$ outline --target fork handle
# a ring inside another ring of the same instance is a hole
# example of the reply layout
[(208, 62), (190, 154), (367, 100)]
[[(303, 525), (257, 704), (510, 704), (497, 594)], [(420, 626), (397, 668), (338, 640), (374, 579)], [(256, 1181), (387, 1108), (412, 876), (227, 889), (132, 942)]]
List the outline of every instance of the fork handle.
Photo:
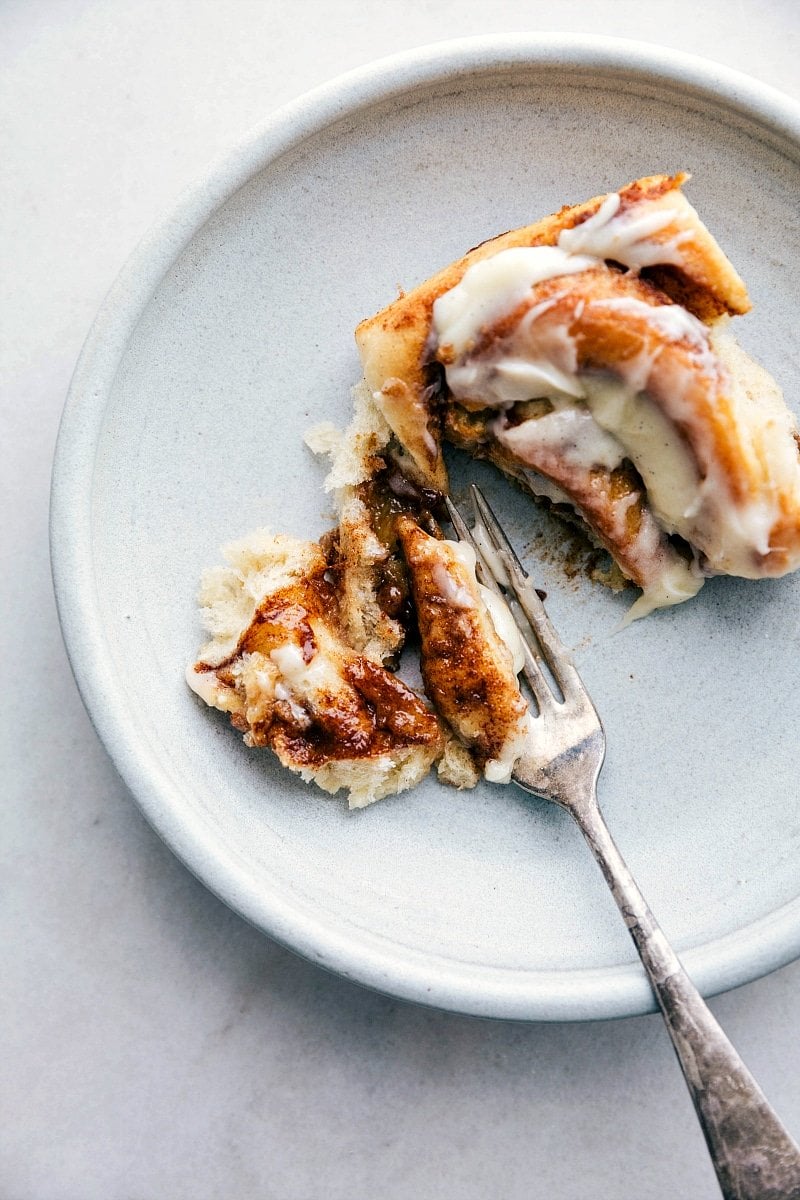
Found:
[(611, 836), (596, 803), (571, 809), (608, 883), (638, 951), (657, 998), (700, 1121), (725, 1200), (800, 1200), (800, 1149), (790, 1137), (694, 985), (653, 916)]

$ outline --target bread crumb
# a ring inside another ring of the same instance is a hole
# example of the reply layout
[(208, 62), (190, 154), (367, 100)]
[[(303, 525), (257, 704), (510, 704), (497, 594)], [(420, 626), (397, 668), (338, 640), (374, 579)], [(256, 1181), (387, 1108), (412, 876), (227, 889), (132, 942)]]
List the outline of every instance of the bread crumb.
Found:
[(343, 434), (332, 422), (323, 422), (309, 429), (304, 435), (303, 441), (316, 456), (333, 456), (342, 442)]
[(481, 773), (477, 768), (467, 748), (455, 738), (451, 737), (446, 744), (441, 758), (437, 766), (437, 773), (440, 781), (461, 790), (474, 788), (481, 779)]

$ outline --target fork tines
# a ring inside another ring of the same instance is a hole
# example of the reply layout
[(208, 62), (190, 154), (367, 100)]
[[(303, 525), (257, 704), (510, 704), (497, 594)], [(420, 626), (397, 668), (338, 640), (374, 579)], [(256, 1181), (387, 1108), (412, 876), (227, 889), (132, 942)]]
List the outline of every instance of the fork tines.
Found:
[[(543, 604), (492, 509), (478, 487), (473, 484), (470, 490), (475, 519), (475, 527), (471, 532), (456, 507), (448, 500), (447, 508), (458, 538), (469, 543), (476, 552), (482, 582), (507, 601), (521, 636), (525, 653), (524, 673), (541, 712), (544, 705), (567, 698), (568, 691), (583, 687), (568, 651), (563, 645), (547, 615)], [(551, 673), (562, 695), (555, 696), (544, 671)]]

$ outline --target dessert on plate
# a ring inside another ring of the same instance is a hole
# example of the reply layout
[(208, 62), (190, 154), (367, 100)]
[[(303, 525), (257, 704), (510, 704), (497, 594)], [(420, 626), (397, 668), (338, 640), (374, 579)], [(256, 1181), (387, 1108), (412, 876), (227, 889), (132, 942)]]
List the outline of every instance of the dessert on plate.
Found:
[(649, 177), (482, 244), (360, 325), (356, 334), (367, 384), (405, 456), (405, 470), (416, 486), (447, 491), (442, 441), (448, 441), (493, 462), (535, 496), (571, 514), (614, 559), (625, 578), (643, 590), (632, 615), (691, 598), (711, 573), (756, 578), (783, 574), (800, 566), (800, 463), (795, 425), (776, 383), (734, 340), (729, 319), (750, 309), (746, 287), (681, 191), (686, 175)]
[[(396, 495), (389, 486), (394, 474), (381, 457), (392, 435), (364, 389), (357, 392), (355, 417), (344, 437), (327, 428), (317, 429), (308, 440), (333, 458), (327, 486), (336, 493), (340, 524), (317, 544), (260, 530), (225, 548), (227, 564), (205, 572), (200, 593), (203, 624), (211, 636), (185, 674), (190, 688), (208, 704), (227, 713), (249, 747), (268, 746), (285, 766), (329, 792), (345, 789), (354, 808), (416, 785), (435, 763), (440, 779), (459, 788), (475, 786), (480, 777), (507, 783), (530, 717), (516, 676), (522, 667), (519, 634), (502, 601), (479, 585), (465, 548), (445, 539), (421, 492)], [(384, 660), (395, 660), (413, 616), (422, 634), (422, 673), (435, 708), (384, 666)], [(359, 487), (369, 480), (366, 505)]]
[[(211, 639), (186, 673), (190, 686), (209, 704), (227, 712), (250, 746), (269, 746), (284, 765), (330, 792), (346, 788), (354, 807), (416, 785), (435, 763), (440, 779), (459, 787), (473, 786), (480, 777), (507, 783), (529, 733), (531, 718), (518, 678), (523, 662), (519, 635), (503, 600), (480, 584), (473, 551), (445, 537), (439, 523), (448, 481), (442, 450), (445, 441), (495, 464), (533, 497), (580, 525), (613, 558), (619, 577), (641, 589), (630, 618), (692, 598), (710, 574), (775, 577), (800, 567), (800, 451), (795, 423), (774, 380), (735, 342), (730, 320), (751, 307), (744, 284), (681, 190), (687, 176), (651, 176), (483, 243), (359, 325), (356, 336), (365, 378), (353, 391), (355, 413), (344, 434), (325, 424), (306, 435), (310, 448), (331, 458), (326, 487), (336, 502), (338, 525), (317, 544), (259, 532), (227, 549), (228, 565), (206, 573), (200, 598)], [(409, 632), (417, 636), (424, 696), (394, 675)]]
[(204, 623), (211, 637), (187, 672), (188, 685), (208, 704), (227, 713), (250, 747), (269, 746), (283, 765), (329, 792), (347, 788), (352, 806), (357, 807), (416, 784), (443, 754), (445, 738), (440, 720), (423, 699), (373, 659), (354, 650), (344, 641), (338, 619), (338, 601), (327, 575), (329, 566), (319, 545), (261, 531), (225, 548), (228, 564), (205, 572), (200, 595)]

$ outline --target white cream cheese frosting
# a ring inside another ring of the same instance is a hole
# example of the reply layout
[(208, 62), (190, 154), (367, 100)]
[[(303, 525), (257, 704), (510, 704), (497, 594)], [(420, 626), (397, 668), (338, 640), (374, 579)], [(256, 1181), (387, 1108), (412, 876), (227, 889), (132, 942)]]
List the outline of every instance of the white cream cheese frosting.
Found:
[[(517, 675), (522, 671), (525, 661), (522, 640), (517, 626), (504, 600), (496, 593), (479, 582), (476, 575), (477, 557), (473, 548), (467, 542), (447, 541), (445, 543), (466, 569), (488, 613), (498, 638), (504, 643), (511, 655), (514, 671)], [(461, 598), (462, 593), (469, 595), (466, 589), (459, 585), (448, 575), (450, 582), (443, 594), (448, 602), (458, 607), (474, 607), (474, 600), (469, 606), (455, 602)], [(451, 599), (455, 588), (459, 590), (456, 600)]]
[(571, 229), (562, 230), (555, 246), (516, 247), (505, 250), (470, 267), (457, 285), (439, 297), (433, 305), (432, 324), (440, 347), (445, 346), (457, 356), (462, 354), (484, 328), (521, 303), (534, 285), (557, 277), (575, 274), (599, 266), (606, 260), (612, 260), (635, 270), (656, 263), (682, 264), (680, 245), (692, 235), (690, 230), (681, 230), (667, 241), (655, 239), (653, 235), (681, 221), (681, 213), (675, 208), (649, 206), (648, 211), (620, 212), (621, 199), (618, 193), (610, 193), (592, 217)]
[(580, 224), (562, 231), (558, 240), (559, 247), (572, 255), (588, 255), (600, 260), (612, 260), (634, 269), (640, 269), (651, 265), (669, 263), (680, 266), (682, 261), (681, 246), (692, 236), (689, 229), (680, 230), (670, 239), (655, 239), (655, 235), (680, 219), (680, 213), (674, 208), (650, 205), (647, 210), (620, 211), (621, 199), (618, 193), (610, 193), (605, 199), (595, 214)]
[[(698, 420), (698, 387), (712, 397), (723, 391), (744, 453), (770, 452), (787, 488), (800, 489), (800, 474), (785, 421), (765, 422), (763, 408), (739, 390), (728, 374), (707, 327), (680, 305), (651, 303), (629, 296), (589, 298), (560, 308), (564, 319), (553, 319), (554, 310), (576, 288), (571, 276), (613, 260), (635, 270), (657, 262), (681, 264), (681, 246), (690, 233), (680, 230), (680, 213), (664, 205), (626, 214), (615, 192), (583, 223), (560, 233), (557, 246), (508, 249), (469, 268), (459, 283), (433, 304), (433, 326), (451, 395), (469, 410), (495, 408), (498, 414), (490, 428), (498, 443), (522, 463), (536, 468), (543, 454), (556, 454), (568, 468), (612, 471), (627, 458), (636, 468), (647, 492), (647, 504), (665, 535), (679, 534), (702, 557), (706, 573), (720, 572), (757, 578), (780, 514), (776, 488), (749, 496), (737, 495), (711, 435), (709, 416)], [(639, 333), (639, 350), (608, 365), (582, 369), (578, 363), (580, 321), (601, 321), (607, 313)], [(642, 608), (675, 602), (697, 592), (702, 581), (694, 564), (673, 562)], [(550, 411), (509, 422), (505, 412), (522, 402), (546, 398)], [(524, 308), (526, 279), (529, 296), (535, 283), (564, 278), (564, 286)], [(495, 323), (521, 307), (517, 324), (497, 337), (480, 340)]]
[(469, 268), (458, 285), (438, 298), (433, 307), (433, 326), (440, 344), (447, 344), (455, 354), (462, 354), (483, 326), (488, 325), (523, 301), (535, 284), (560, 276), (581, 272), (597, 265), (597, 258), (573, 253), (558, 246), (522, 247), (508, 249)]
[[(526, 663), (521, 635), (509, 609), (502, 597), (479, 582), (476, 575), (477, 557), (473, 548), (466, 542), (446, 541), (443, 544), (468, 572), (471, 590), (476, 593), (478, 602), (485, 608), (497, 636), (509, 651), (515, 675), (519, 675)], [(498, 753), (485, 763), (484, 774), (488, 781), (498, 783), (510, 783), (514, 766), (526, 748), (532, 720), (530, 712), (526, 710), (509, 730)], [(448, 603), (463, 608), (463, 593), (470, 594), (463, 585), (454, 580), (443, 565), (441, 575), (435, 575), (437, 586), (445, 575), (451, 581), (441, 590)], [(471, 607), (476, 605), (473, 597)]]

